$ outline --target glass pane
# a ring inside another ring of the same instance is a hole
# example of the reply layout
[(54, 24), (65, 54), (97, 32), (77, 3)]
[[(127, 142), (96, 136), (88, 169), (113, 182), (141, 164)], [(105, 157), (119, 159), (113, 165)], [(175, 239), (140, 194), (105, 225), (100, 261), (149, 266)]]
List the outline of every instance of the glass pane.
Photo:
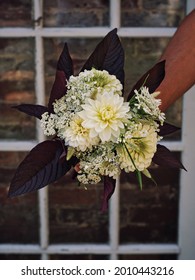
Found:
[(0, 139), (35, 139), (35, 122), (34, 118), (29, 116), (14, 109), (12, 109), (12, 106), (17, 104), (24, 103), (35, 103), (34, 75), (34, 41), (31, 39), (1, 39), (0, 42), (1, 55), (0, 56), (0, 85), (1, 89), (0, 100)]
[[(127, 97), (131, 89), (134, 85), (139, 79), (142, 75), (157, 63), (163, 51), (166, 47), (169, 41), (169, 38), (122, 38), (122, 43), (125, 50), (125, 96)], [(167, 110), (166, 115), (166, 121), (178, 126), (181, 127), (182, 123), (182, 98), (176, 102)], [(163, 139), (174, 140), (181, 138), (181, 133), (177, 132)]]
[(57, 0), (53, 1), (49, 0), (50, 1), (44, 1), (44, 8), (43, 12), (44, 18), (44, 26), (51, 27), (76, 27), (109, 26), (109, 1), (95, 0), (90, 1), (82, 0), (79, 1), (75, 0)]
[(163, 51), (166, 47), (169, 41), (169, 38), (122, 38), (122, 44), (124, 48), (125, 52), (125, 86), (126, 84), (125, 90), (126, 94), (128, 93), (140, 77), (148, 70), (155, 65), (160, 57)]
[(19, 196), (14, 198), (7, 198), (7, 194), (10, 183), (13, 176), (16, 168), (23, 159), (26, 153), (22, 152), (1, 152), (0, 155), (0, 243), (38, 243), (39, 238), (38, 237), (39, 228), (38, 217), (38, 207), (37, 192), (27, 194), (23, 196)]
[(142, 1), (132, 0), (122, 0), (121, 3), (121, 25), (124, 27), (177, 27), (185, 15), (186, 5), (186, 0), (177, 0), (179, 1), (171, 0), (169, 1), (165, 0), (161, 1), (157, 0), (146, 0)]
[(82, 187), (78, 187), (78, 184), (72, 178), (72, 174), (67, 174), (65, 177), (49, 187), (49, 206), (50, 228), (50, 243), (103, 243), (108, 242), (108, 212), (104, 213), (101, 212), (101, 206), (103, 186), (100, 184), (96, 186), (90, 185), (87, 190)]
[(33, 1), (15, 0), (7, 0), (5, 1), (1, 1), (0, 4), (0, 26), (3, 27), (29, 27), (33, 25), (32, 14), (32, 5)]
[[(121, 192), (120, 203), (121, 207), (120, 212), (120, 243), (126, 243), (131, 242), (136, 243), (138, 242), (143, 243), (177, 243), (178, 212), (179, 184), (180, 171), (177, 169), (153, 166), (150, 171), (157, 184), (157, 187), (151, 180), (143, 178), (143, 190), (141, 191), (138, 186), (136, 178), (130, 174), (124, 173), (121, 178)], [(176, 157), (180, 157), (179, 153), (174, 153)]]

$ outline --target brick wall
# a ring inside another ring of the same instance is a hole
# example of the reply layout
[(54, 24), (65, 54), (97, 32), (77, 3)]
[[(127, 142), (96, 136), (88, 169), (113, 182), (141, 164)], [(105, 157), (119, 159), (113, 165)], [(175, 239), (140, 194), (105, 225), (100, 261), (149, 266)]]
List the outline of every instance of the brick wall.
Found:
[(121, 15), (121, 20), (122, 26), (136, 26), (160, 27), (167, 26), (171, 27), (173, 26), (177, 26), (181, 19), (184, 15), (185, 7), (185, 1), (171, 1), (165, 0), (161, 1), (157, 0), (122, 0), (121, 3), (122, 12)]
[[(153, 167), (152, 171), (158, 179), (158, 188), (146, 180), (143, 191), (140, 191), (134, 180), (130, 175), (124, 174), (121, 178), (120, 203), (120, 242), (155, 242), (177, 242), (179, 179), (179, 171)], [(109, 237), (108, 226), (108, 213), (103, 214), (99, 211), (102, 197), (102, 185), (92, 186), (87, 190), (79, 188), (71, 179), (71, 173), (57, 182), (51, 185), (49, 191), (50, 242), (55, 243), (65, 242), (70, 243), (94, 242), (99, 243), (107, 242)], [(0, 57), (1, 61), (0, 68), (0, 140), (14, 139), (21, 140), (35, 139), (36, 135), (34, 119), (10, 108), (12, 105), (22, 103), (35, 103), (34, 68), (34, 42), (32, 38), (12, 39), (4, 39), (0, 38)], [(25, 152), (0, 152), (0, 243), (38, 243), (39, 228), (37, 192), (12, 199), (7, 199), (6, 194), (15, 169), (24, 156)], [(83, 1), (58, 1), (45, 1), (44, 12), (44, 26), (55, 26), (107, 26), (109, 22), (109, 1), (103, 0)], [(122, 12), (121, 17), (123, 26), (177, 26), (184, 15), (184, 7), (185, 1), (162, 1), (122, 0)], [(122, 43), (125, 49), (126, 94), (141, 75), (156, 62), (168, 42), (168, 38), (127, 39), (123, 38)], [(0, 26), (33, 26), (32, 18), (31, 1), (7, 1), (0, 4)], [(57, 58), (64, 42), (63, 38), (44, 39), (46, 100), (47, 99), (53, 82)], [(74, 63), (77, 72), (98, 42), (100, 38), (83, 38), (79, 39), (66, 37)], [(170, 119), (174, 119), (175, 124), (181, 124), (181, 110), (182, 104), (181, 99), (170, 109), (168, 115)], [(179, 134), (172, 137), (173, 139), (180, 138)], [(90, 255), (81, 258), (95, 258)], [(121, 258), (131, 258), (131, 256), (121, 256)], [(161, 256), (152, 256), (156, 258), (164, 258)], [(27, 259), (33, 256), (22, 256)], [(54, 260), (60, 256), (53, 256)], [(150, 256), (143, 256), (146, 260)], [(169, 259), (173, 256), (165, 256)]]
[(34, 80), (34, 43), (32, 39), (6, 39), (0, 38), (0, 56), (1, 60), (0, 71), (1, 74), (0, 81), (1, 92), (0, 97), (0, 139), (31, 139), (35, 138), (35, 121), (31, 118), (26, 115), (18, 113), (16, 110), (11, 109), (11, 106), (20, 103), (35, 103)]

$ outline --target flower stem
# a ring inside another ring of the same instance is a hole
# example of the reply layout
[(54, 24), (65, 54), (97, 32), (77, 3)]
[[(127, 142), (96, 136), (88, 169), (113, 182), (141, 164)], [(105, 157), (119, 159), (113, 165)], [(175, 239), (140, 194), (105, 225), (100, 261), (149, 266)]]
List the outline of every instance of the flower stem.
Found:
[(143, 186), (142, 177), (141, 173), (137, 168), (133, 159), (125, 143), (124, 142), (124, 146), (128, 154), (133, 165), (135, 169), (138, 181), (139, 186), (142, 191)]

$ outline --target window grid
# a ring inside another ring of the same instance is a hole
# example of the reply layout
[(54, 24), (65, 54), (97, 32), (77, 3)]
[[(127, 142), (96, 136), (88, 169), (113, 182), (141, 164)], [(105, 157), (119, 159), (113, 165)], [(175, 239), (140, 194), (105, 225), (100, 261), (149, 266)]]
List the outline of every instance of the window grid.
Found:
[[(42, 259), (48, 259), (50, 254), (106, 254), (110, 255), (110, 259), (117, 259), (119, 254), (180, 254), (180, 246), (186, 242), (183, 238), (184, 234), (182, 230), (185, 222), (179, 223), (179, 244), (133, 244), (119, 245), (119, 190), (120, 183), (118, 178), (116, 189), (109, 206), (109, 243), (107, 244), (49, 244), (48, 204), (48, 192), (47, 187), (38, 191), (39, 203), (40, 235), (40, 244), (36, 244), (32, 245), (28, 244), (24, 245), (20, 244), (4, 244), (0, 245), (0, 253), (35, 254), (40, 254)], [(175, 33), (176, 28), (120, 28), (120, 0), (114, 0), (110, 1), (110, 27), (78, 28), (43, 28), (41, 24), (37, 24), (36, 20), (42, 17), (42, 12), (43, 0), (34, 0), (34, 14), (35, 28), (2, 28), (0, 36), (5, 38), (14, 37), (31, 37), (35, 38), (35, 67), (36, 76), (35, 80), (36, 92), (36, 99), (38, 104), (44, 104), (45, 100), (44, 68), (43, 39), (47, 37), (95, 37), (102, 37), (113, 28), (117, 27), (119, 36), (124, 37), (170, 37)], [(0, 141), (0, 151), (27, 151), (31, 149), (38, 143), (44, 140), (44, 136), (41, 130), (38, 122), (36, 123), (37, 135), (37, 141)], [(186, 134), (189, 130), (188, 123), (192, 116), (194, 106), (189, 110), (184, 110), (183, 128), (184, 128), (182, 140), (178, 141), (166, 142), (166, 146), (172, 150), (177, 151), (181, 151), (184, 161), (189, 157), (189, 150), (186, 151)], [(187, 13), (191, 11), (195, 6), (193, 1), (187, 0)], [(184, 109), (193, 101), (191, 96), (184, 98)], [(191, 180), (183, 173), (181, 173), (181, 181), (182, 185)], [(182, 191), (181, 202), (181, 206), (186, 200)], [(180, 217), (183, 222), (183, 212), (180, 210)], [(195, 225), (193, 224), (193, 233), (195, 230)], [(190, 140), (189, 143), (195, 143)], [(185, 257), (185, 254), (179, 257)]]

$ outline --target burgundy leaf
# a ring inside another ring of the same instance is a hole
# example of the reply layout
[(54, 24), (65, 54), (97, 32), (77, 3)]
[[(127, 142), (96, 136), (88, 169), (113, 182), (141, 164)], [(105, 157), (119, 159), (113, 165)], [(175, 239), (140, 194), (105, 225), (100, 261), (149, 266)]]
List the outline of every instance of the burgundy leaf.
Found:
[(171, 151), (164, 146), (159, 144), (157, 146), (157, 150), (152, 160), (154, 163), (160, 166), (170, 167), (175, 168), (180, 168), (186, 170), (182, 163), (177, 159)]
[(57, 65), (57, 69), (55, 79), (51, 92), (48, 105), (49, 111), (49, 112), (53, 112), (53, 105), (52, 105), (54, 101), (59, 99), (66, 94), (66, 85), (67, 81), (69, 78), (73, 73), (73, 65), (72, 60), (69, 53), (68, 48), (66, 43), (64, 46), (64, 48), (59, 58)]
[(59, 159), (64, 150), (61, 141), (57, 140), (48, 140), (39, 144), (30, 151), (30, 152), (21, 163), (16, 171), (11, 183), (9, 191), (8, 196), (11, 197), (19, 195), (33, 191), (41, 188), (63, 176), (67, 172), (68, 172), (73, 164), (75, 159), (73, 158), (68, 163), (65, 159), (62, 163)]
[(104, 191), (102, 207), (102, 211), (106, 211), (108, 208), (108, 202), (112, 195), (113, 195), (115, 188), (116, 180), (111, 177), (107, 176), (104, 176)]
[(149, 88), (149, 92), (152, 93), (153, 93), (160, 84), (164, 78), (165, 74), (165, 60), (158, 63), (152, 68), (143, 75), (134, 86), (131, 91), (128, 97), (127, 101), (129, 101), (132, 97), (134, 95), (134, 91), (135, 89), (139, 90), (142, 85), (143, 87), (143, 85)]
[(159, 126), (160, 131), (158, 133), (159, 136), (163, 136), (168, 135), (177, 131), (181, 129), (180, 128), (168, 123), (164, 122), (165, 123), (161, 126)]
[(51, 92), (48, 105), (49, 112), (52, 113), (53, 111), (53, 103), (56, 102), (54, 101), (59, 99), (66, 94), (66, 77), (64, 72), (62, 71), (57, 70), (56, 73), (55, 79)]
[(41, 115), (49, 110), (48, 109), (48, 108), (44, 106), (40, 105), (26, 104), (20, 104), (22, 105), (17, 105), (12, 107), (15, 108), (20, 111), (25, 113), (31, 116), (37, 117), (37, 118), (41, 119)]
[(65, 42), (63, 50), (59, 58), (57, 65), (57, 70), (62, 71), (64, 72), (67, 79), (69, 79), (70, 76), (73, 75), (73, 64), (68, 48), (67, 44)]
[(81, 71), (82, 71), (86, 70), (84, 69), (91, 70), (93, 66), (95, 69), (100, 70), (107, 70), (111, 75), (115, 75), (120, 81), (124, 86), (124, 51), (119, 38), (117, 34), (117, 29), (113, 29), (113, 30), (109, 32), (97, 46), (94, 51), (88, 59), (84, 65)]

